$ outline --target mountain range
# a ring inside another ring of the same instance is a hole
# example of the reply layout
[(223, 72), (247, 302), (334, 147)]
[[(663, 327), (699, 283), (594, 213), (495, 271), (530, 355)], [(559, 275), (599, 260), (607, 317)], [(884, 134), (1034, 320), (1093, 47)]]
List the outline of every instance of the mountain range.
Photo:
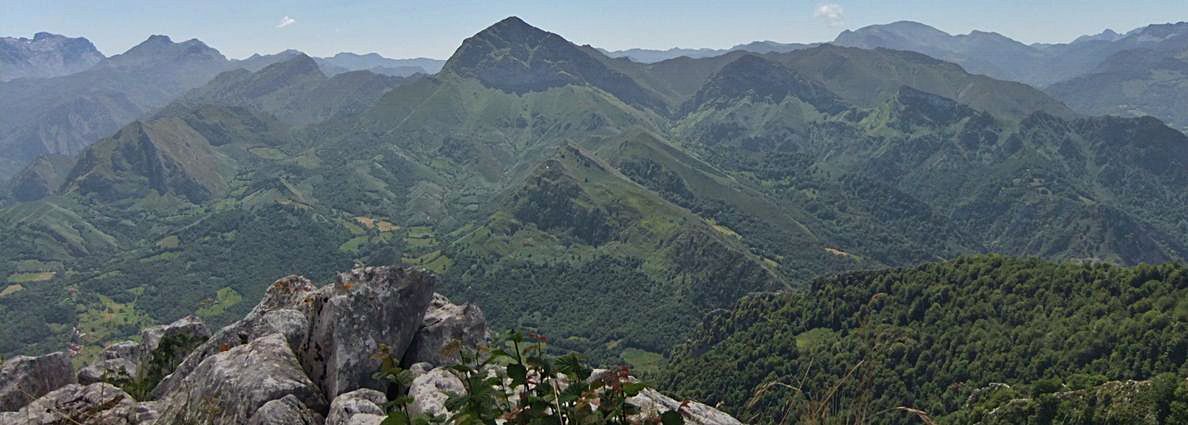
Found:
[[(358, 261), (416, 263), (442, 273), (450, 295), (491, 305), (490, 318), (501, 326), (526, 326), (557, 333), (564, 348), (585, 351), (607, 362), (624, 354), (642, 365), (673, 348), (704, 312), (727, 307), (745, 294), (799, 285), (822, 273), (903, 265), (985, 251), (1131, 264), (1182, 259), (1188, 254), (1184, 184), (1188, 182), (1188, 138), (1154, 119), (1083, 117), (1036, 88), (968, 73), (958, 66), (916, 53), (825, 45), (765, 55), (736, 52), (713, 58), (681, 58), (650, 64), (613, 58), (510, 17), (467, 39), (435, 76), (400, 79), (360, 71), (327, 77), (315, 60), (300, 54), (254, 71), (228, 70), (82, 151), (76, 162), (46, 158), (25, 169), (14, 181), (10, 204), (0, 210), (0, 224), (10, 236), (0, 269), (10, 283), (3, 301), (5, 319), (40, 322), (5, 329), (6, 350), (60, 342), (69, 335), (46, 324), (86, 322), (90, 309), (124, 307), (132, 320), (162, 321), (200, 309), (213, 321), (243, 312), (237, 299), (259, 295), (260, 278), (299, 270), (313, 275)], [(177, 44), (158, 39), (156, 49), (225, 63), (198, 42)], [(64, 304), (30, 306), (27, 301), (72, 289), (85, 298), (62, 297)], [(631, 318), (609, 329), (587, 321), (606, 313)], [(121, 333), (102, 324), (88, 338)], [(167, 278), (157, 273), (180, 268), (192, 273)]]
[(739, 44), (727, 49), (697, 48), (672, 48), (664, 50), (636, 48), (612, 51), (603, 49), (598, 50), (607, 56), (617, 58), (626, 58), (636, 62), (647, 63), (654, 63), (681, 57), (696, 58), (706, 58), (720, 56), (732, 52), (741, 51), (755, 53), (783, 53), (810, 47), (816, 44), (794, 43), (781, 43), (768, 40)]
[(1080, 37), (1068, 44), (1024, 44), (993, 32), (974, 31), (964, 35), (952, 35), (923, 24), (905, 21), (882, 25), (876, 25), (842, 33), (834, 40), (834, 44), (865, 48), (884, 48), (914, 51), (958, 64), (969, 71), (1001, 79), (1017, 81), (1044, 88), (1054, 96), (1080, 112), (1097, 115), (1155, 116), (1180, 129), (1188, 129), (1188, 117), (1181, 101), (1188, 96), (1185, 73), (1185, 59), (1188, 55), (1188, 22), (1149, 25), (1121, 34), (1111, 31)]
[[(222, 72), (240, 68), (256, 71), (276, 62), (305, 54), (292, 50), (273, 55), (255, 55), (242, 60), (230, 60), (198, 40), (176, 42), (165, 36), (153, 36), (124, 53), (106, 59), (84, 38), (72, 39), (40, 32), (33, 40), (4, 38), (0, 42), (0, 59), (5, 77), (0, 75), (0, 98), (7, 99), (0, 108), (0, 181), (7, 180), (38, 156), (47, 154), (74, 156), (88, 145), (113, 133), (121, 127), (168, 104), (189, 90), (205, 84)], [(314, 59), (327, 77), (366, 69), (378, 74), (405, 77), (419, 73), (435, 73), (443, 62), (430, 59), (387, 59), (376, 54), (360, 55), (345, 53), (329, 58)], [(18, 76), (27, 78), (4, 82)]]
[[(1043, 380), (1091, 374), (1076, 391), (1090, 391), (1107, 382), (1182, 371), (1185, 350), (1162, 336), (1183, 334), (1175, 292), (1184, 279), (1178, 267), (1140, 265), (1185, 261), (1188, 250), (1188, 136), (1153, 117), (1091, 116), (1031, 85), (970, 72), (964, 66), (915, 51), (824, 44), (766, 53), (735, 51), (704, 58), (681, 57), (649, 63), (611, 56), (510, 16), (462, 41), (437, 74), (395, 77), (370, 71), (328, 72), (326, 63), (294, 51), (231, 62), (197, 40), (176, 43), (159, 36), (78, 74), (0, 84), (0, 98), (67, 104), (66, 86), (87, 94), (128, 122), (101, 121), (115, 130), (61, 144), (77, 155), (57, 155), (43, 142), (11, 181), (0, 205), (0, 354), (46, 352), (76, 343), (81, 361), (97, 359), (105, 343), (130, 336), (142, 327), (194, 314), (218, 327), (244, 317), (274, 277), (297, 273), (323, 280), (359, 264), (411, 264), (441, 275), (439, 290), (454, 300), (479, 303), (495, 328), (538, 331), (558, 350), (581, 352), (599, 365), (629, 364), (641, 375), (737, 412), (770, 416), (784, 405), (747, 397), (776, 377), (805, 374), (817, 390), (841, 379), (870, 331), (887, 341), (873, 407), (917, 406), (950, 415), (982, 415), (962, 404), (974, 389), (1002, 380), (1039, 387)], [(971, 375), (958, 356), (936, 363), (918, 352), (932, 344), (986, 351), (961, 339), (966, 333), (1004, 331), (990, 348), (1089, 341), (1057, 357), (1036, 357), (1053, 350), (1020, 351), (980, 370), (1022, 371)], [(1052, 323), (1087, 329), (1089, 318), (1121, 314), (1144, 315), (1125, 332), (1073, 335)], [(885, 298), (877, 326), (863, 327), (858, 319)], [(935, 318), (957, 323), (940, 339), (928, 340)], [(790, 347), (836, 359), (817, 369)], [(1045, 359), (1061, 366), (1058, 377), (1030, 372)], [(1038, 298), (1064, 301), (1069, 308), (1035, 311)], [(724, 372), (706, 364), (771, 366), (766, 372), (743, 366)], [(1002, 308), (959, 303), (993, 296)], [(1108, 299), (1118, 302), (1096, 310), (1086, 300)], [(1128, 39), (1106, 36), (1080, 43), (1113, 43)], [(1126, 344), (1113, 352), (1108, 343), (1125, 336)], [(1129, 369), (1099, 359), (1124, 358)], [(1043, 259), (1006, 260), (987, 253)], [(783, 336), (759, 341), (772, 328)]]
[(24, 38), (0, 37), (0, 82), (21, 78), (41, 78), (52, 77), (74, 73), (87, 69), (105, 58), (88, 39), (82, 38), (72, 38), (40, 31), (32, 39)]

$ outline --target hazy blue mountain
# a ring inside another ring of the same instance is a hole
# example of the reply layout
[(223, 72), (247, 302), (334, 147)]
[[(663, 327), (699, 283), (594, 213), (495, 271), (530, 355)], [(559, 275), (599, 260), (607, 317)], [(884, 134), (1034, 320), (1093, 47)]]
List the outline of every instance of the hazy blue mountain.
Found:
[(0, 81), (6, 81), (18, 78), (48, 78), (75, 73), (88, 69), (105, 58), (86, 37), (72, 38), (40, 31), (32, 39), (24, 38), (0, 37)]
[(705, 58), (717, 56), (736, 51), (756, 53), (775, 53), (788, 52), (809, 47), (813, 44), (793, 43), (782, 43), (771, 41), (757, 41), (738, 45), (727, 49), (695, 48), (672, 48), (665, 50), (635, 48), (623, 50), (611, 51), (599, 49), (602, 53), (615, 58), (627, 58), (633, 61), (643, 63), (654, 63), (681, 57), (696, 58)]
[(952, 35), (924, 24), (908, 21), (901, 21), (889, 24), (869, 26), (843, 32), (834, 40), (834, 44), (866, 48), (884, 48), (919, 52), (964, 66), (970, 72), (984, 74), (995, 78), (1022, 82), (1041, 87), (1090, 73), (1114, 54), (1131, 49), (1147, 49), (1159, 52), (1178, 52), (1188, 47), (1188, 22), (1148, 25), (1120, 35), (1108, 30), (1096, 35), (1081, 37), (1070, 43), (1027, 45), (993, 32), (974, 31), (963, 35)]
[(871, 49), (876, 48), (885, 48), (918, 52), (943, 60), (961, 65), (969, 72), (991, 76), (995, 78), (1032, 83), (1039, 81), (1034, 75), (1042, 71), (1044, 55), (1036, 49), (996, 33), (977, 31), (962, 35), (951, 35), (930, 26), (915, 22), (902, 21), (889, 24), (868, 26), (853, 31), (845, 30), (832, 42), (838, 45)]
[[(440, 71), (445, 62), (444, 60), (425, 58), (394, 59), (384, 57), (376, 53), (360, 54), (346, 52), (330, 57), (316, 59), (324, 68), (339, 68), (350, 71), (368, 70), (380, 74), (396, 76), (408, 76), (415, 73), (434, 74)], [(326, 72), (331, 75), (338, 72)]]
[(352, 71), (328, 77), (320, 68), (316, 60), (298, 52), (285, 60), (273, 63), (255, 72), (239, 69), (219, 74), (211, 82), (188, 93), (177, 102), (188, 105), (214, 105), (247, 107), (270, 114), (291, 125), (304, 126), (342, 115), (364, 111), (404, 79), (365, 71)]
[(1111, 29), (1107, 29), (1102, 32), (1097, 34), (1081, 36), (1073, 40), (1072, 44), (1083, 43), (1097, 41), (1111, 42), (1123, 38), (1123, 34), (1118, 33)]
[(289, 49), (273, 54), (261, 54), (257, 53), (243, 59), (233, 60), (235, 66), (253, 72), (257, 71), (275, 63), (288, 60), (298, 56), (306, 56), (303, 52), (293, 49)]
[(1079, 111), (1094, 114), (1106, 114), (1126, 116), (1142, 116), (1147, 115), (1159, 118), (1184, 131), (1188, 131), (1188, 49), (1175, 53), (1140, 48), (1121, 51), (1111, 56), (1093, 72), (1051, 85), (1045, 90)]
[(0, 83), (0, 138), (0, 178), (10, 176), (31, 159), (44, 154), (74, 154), (99, 139), (110, 135), (120, 127), (169, 102), (189, 89), (202, 85), (231, 65), (219, 52), (197, 40), (176, 43), (165, 36), (155, 35), (124, 53), (103, 60), (85, 71), (59, 77), (43, 79), (21, 79)]

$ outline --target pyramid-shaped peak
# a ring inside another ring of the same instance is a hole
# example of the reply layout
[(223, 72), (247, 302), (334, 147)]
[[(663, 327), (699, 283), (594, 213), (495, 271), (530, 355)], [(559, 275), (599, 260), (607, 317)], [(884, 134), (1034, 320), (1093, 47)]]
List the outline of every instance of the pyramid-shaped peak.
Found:
[(538, 44), (549, 38), (555, 38), (559, 40), (564, 41), (562, 37), (533, 26), (527, 23), (518, 17), (513, 16), (504, 19), (492, 25), (481, 31), (472, 38), (489, 42), (496, 42), (500, 41), (511, 44), (524, 44), (533, 45)]
[(571, 43), (559, 35), (536, 28), (515, 17), (509, 17), (485, 29), (464, 41), (443, 67), (442, 73), (477, 79), (485, 86), (515, 93), (536, 92), (569, 85), (586, 85), (602, 89), (627, 103), (649, 107), (661, 107), (661, 102), (631, 78), (607, 66), (593, 49), (584, 49)]

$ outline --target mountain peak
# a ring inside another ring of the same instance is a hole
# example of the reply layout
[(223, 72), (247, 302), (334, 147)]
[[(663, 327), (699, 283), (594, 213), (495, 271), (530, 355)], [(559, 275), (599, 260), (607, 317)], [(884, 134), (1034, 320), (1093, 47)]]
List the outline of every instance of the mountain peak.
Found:
[(490, 26), (488, 29), (497, 28), (511, 28), (534, 29), (539, 30), (516, 16), (510, 16)]
[(151, 45), (170, 44), (174, 44), (170, 36), (166, 35), (158, 34), (152, 34), (143, 42), (139, 45)]
[(444, 66), (443, 71), (464, 77), (477, 79), (487, 87), (520, 94), (570, 85), (587, 85), (600, 88), (628, 103), (656, 107), (662, 104), (631, 78), (609, 67), (593, 55), (601, 55), (593, 49), (583, 49), (571, 43), (559, 35), (536, 28), (515, 17), (509, 17), (466, 39)]
[(270, 65), (257, 72), (257, 76), (276, 76), (274, 77), (316, 74), (324, 77), (318, 66), (317, 62), (314, 59), (302, 52), (295, 51), (291, 53), (286, 52), (290, 57)]
[(1104, 41), (1108, 42), (1117, 41), (1125, 36), (1111, 29), (1106, 29), (1100, 33), (1093, 35), (1084, 35), (1075, 39), (1072, 43), (1077, 43), (1093, 41)]
[(47, 32), (37, 32), (32, 39), (22, 37), (16, 38), (0, 37), (0, 82), (18, 78), (47, 78), (71, 74), (88, 69), (105, 58), (88, 39), (79, 37), (75, 38)]
[(144, 41), (123, 53), (112, 57), (110, 61), (116, 64), (122, 65), (152, 63), (158, 63), (162, 61), (174, 61), (188, 59), (211, 60), (222, 62), (226, 60), (221, 53), (196, 39), (192, 39), (178, 43), (173, 41), (168, 35), (152, 35)]

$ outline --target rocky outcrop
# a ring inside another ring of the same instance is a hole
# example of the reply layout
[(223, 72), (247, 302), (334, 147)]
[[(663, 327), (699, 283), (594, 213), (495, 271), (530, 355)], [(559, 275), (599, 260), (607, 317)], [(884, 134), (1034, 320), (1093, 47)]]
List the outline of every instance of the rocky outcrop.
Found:
[(263, 299), (244, 318), (221, 329), (204, 343), (200, 345), (179, 364), (171, 375), (164, 378), (153, 391), (153, 396), (159, 398), (175, 390), (180, 381), (191, 373), (206, 358), (261, 337), (277, 333), (283, 334), (291, 347), (298, 347), (305, 337), (308, 328), (306, 314), (302, 311), (305, 305), (303, 301), (317, 289), (310, 280), (299, 276), (289, 276), (275, 281), (266, 291)]
[(147, 380), (146, 385), (154, 385), (173, 370), (194, 348), (208, 339), (210, 334), (206, 325), (195, 316), (188, 316), (167, 325), (150, 327), (140, 332), (140, 343), (124, 342), (111, 345), (101, 353), (102, 360), (80, 370), (77, 377), (79, 383), (85, 385), (98, 382), (113, 382), (137, 380)]
[(0, 412), (15, 411), (28, 404), (32, 401), (54, 390), (75, 382), (74, 375), (68, 354), (59, 352), (37, 357), (19, 356), (6, 361), (0, 369)]
[(675, 410), (681, 414), (687, 425), (744, 425), (740, 421), (716, 409), (701, 403), (689, 401), (679, 401), (666, 396), (652, 389), (645, 389), (634, 397), (627, 399), (630, 403), (640, 408), (641, 415), (645, 417), (657, 417), (662, 413)]
[(178, 384), (177, 390), (164, 399), (166, 407), (157, 423), (163, 425), (198, 423), (204, 424), (227, 425), (247, 423), (258, 410), (270, 401), (293, 396), (305, 406), (316, 411), (324, 411), (327, 405), (320, 390), (303, 372), (283, 334), (277, 333), (257, 339), (207, 358)]
[(248, 422), (248, 425), (323, 425), (323, 419), (321, 415), (308, 408), (295, 396), (290, 394), (280, 399), (267, 402), (256, 411)]
[(468, 347), (477, 347), (490, 342), (490, 336), (482, 310), (477, 306), (472, 304), (458, 305), (452, 304), (444, 295), (434, 294), (432, 301), (420, 328), (417, 332), (410, 347), (404, 357), (404, 364), (408, 365), (424, 362), (437, 366), (447, 365), (457, 363), (459, 359), (458, 347), (451, 345), (459, 342)]
[(138, 344), (128, 341), (111, 344), (101, 352), (99, 361), (80, 370), (77, 375), (77, 382), (83, 385), (87, 385), (107, 380), (125, 380), (130, 379), (137, 374), (139, 364), (136, 360)]
[(329, 400), (340, 394), (358, 388), (384, 389), (387, 384), (371, 376), (380, 366), (380, 359), (375, 356), (383, 351), (397, 359), (402, 358), (419, 327), (432, 298), (435, 281), (433, 274), (415, 269), (378, 267), (370, 267), (339, 274), (335, 284), (319, 289), (310, 299), (310, 328), (308, 336), (301, 347), (300, 356), (306, 372), (322, 389)]
[[(272, 283), (261, 302), (241, 320), (219, 330), (208, 339), (205, 325), (193, 317), (143, 331), (140, 343), (115, 343), (104, 350), (99, 361), (77, 373), (86, 384), (73, 384), (69, 358), (60, 352), (39, 358), (19, 357), (6, 363), (0, 377), (0, 395), (25, 394), (44, 395), (29, 404), (30, 397), (4, 399), (11, 411), (0, 413), (0, 424), (121, 425), (244, 424), (255, 425), (380, 425), (387, 417), (388, 396), (406, 391), (412, 400), (408, 412), (448, 419), (447, 402), (452, 395), (466, 393), (462, 382), (449, 369), (463, 345), (473, 349), (489, 342), (489, 331), (478, 306), (453, 304), (433, 291), (435, 276), (415, 268), (367, 267), (340, 274), (333, 284), (318, 288), (304, 277), (290, 276)], [(649, 389), (632, 399), (650, 417), (678, 408), (692, 425), (733, 425), (739, 422), (703, 404), (676, 401)], [(409, 388), (398, 388), (374, 375), (382, 365), (413, 361)], [(502, 366), (486, 366), (483, 372), (511, 383)], [(146, 391), (145, 383), (170, 371), (151, 392)], [(147, 397), (152, 401), (138, 401), (133, 397)]]
[(129, 425), (151, 424), (157, 417), (157, 405), (151, 402), (145, 403), (138, 402), (122, 390), (106, 383), (97, 383), (88, 385), (70, 384), (47, 394), (17, 412), (0, 413), (0, 425), (75, 425), (80, 424)]
[(334, 399), (324, 425), (369, 425), (382, 423), (385, 413), (381, 406), (388, 400), (384, 394), (370, 389), (361, 389), (340, 395)]

